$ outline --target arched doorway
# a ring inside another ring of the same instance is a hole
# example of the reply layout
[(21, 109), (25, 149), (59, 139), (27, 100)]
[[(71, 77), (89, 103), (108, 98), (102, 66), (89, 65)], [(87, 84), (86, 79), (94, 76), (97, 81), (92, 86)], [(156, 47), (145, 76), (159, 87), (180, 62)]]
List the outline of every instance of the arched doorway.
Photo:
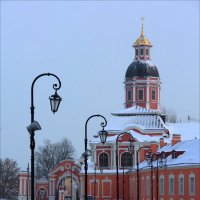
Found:
[(72, 177), (74, 176), (67, 176), (63, 177), (63, 178), (59, 180), (56, 191), (56, 199), (59, 200), (76, 200), (78, 199), (77, 196), (78, 185), (75, 178)]
[(37, 200), (47, 200), (47, 190), (43, 188), (40, 188), (37, 193)]

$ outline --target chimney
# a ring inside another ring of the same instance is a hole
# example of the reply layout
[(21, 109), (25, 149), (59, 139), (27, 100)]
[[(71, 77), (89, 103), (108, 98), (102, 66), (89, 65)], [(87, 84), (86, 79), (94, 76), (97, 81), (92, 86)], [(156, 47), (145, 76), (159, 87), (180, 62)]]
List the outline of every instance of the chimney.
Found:
[(164, 138), (160, 138), (160, 147), (161, 149), (164, 145), (165, 146)]
[(173, 134), (171, 143), (172, 145), (172, 146), (180, 142), (181, 142), (181, 135), (179, 134)]
[(153, 153), (157, 152), (158, 148), (158, 144), (156, 143), (151, 143), (150, 147), (151, 149), (152, 154)]

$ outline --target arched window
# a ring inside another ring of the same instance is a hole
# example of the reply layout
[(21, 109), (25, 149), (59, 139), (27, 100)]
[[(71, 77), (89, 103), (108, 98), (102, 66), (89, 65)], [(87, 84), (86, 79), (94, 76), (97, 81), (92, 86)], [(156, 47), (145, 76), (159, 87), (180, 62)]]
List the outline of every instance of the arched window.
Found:
[(143, 49), (140, 49), (140, 55), (143, 55), (144, 54)]
[(152, 100), (156, 100), (156, 92), (154, 88), (152, 91)]
[(146, 54), (148, 57), (149, 51), (149, 49), (146, 49)]
[(136, 49), (136, 56), (138, 56), (138, 49)]
[(101, 153), (99, 156), (99, 167), (108, 167), (108, 155), (105, 153)]
[(127, 152), (126, 152), (122, 154), (121, 157), (121, 166), (128, 167), (134, 166), (133, 165), (133, 158), (131, 153)]

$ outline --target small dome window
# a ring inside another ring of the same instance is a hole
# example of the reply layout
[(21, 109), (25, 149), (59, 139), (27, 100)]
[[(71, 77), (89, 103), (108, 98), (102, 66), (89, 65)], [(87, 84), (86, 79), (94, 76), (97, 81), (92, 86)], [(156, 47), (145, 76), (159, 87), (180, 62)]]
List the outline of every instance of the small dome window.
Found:
[(146, 49), (146, 55), (149, 55), (149, 49)]
[(143, 55), (144, 53), (143, 49), (140, 49), (140, 55)]
[(138, 49), (136, 49), (136, 56), (138, 56)]

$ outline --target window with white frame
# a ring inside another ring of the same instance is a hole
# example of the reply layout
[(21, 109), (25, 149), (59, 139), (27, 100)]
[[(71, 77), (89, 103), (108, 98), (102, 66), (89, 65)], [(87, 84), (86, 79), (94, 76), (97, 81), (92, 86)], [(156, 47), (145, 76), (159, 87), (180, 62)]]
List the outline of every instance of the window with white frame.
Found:
[(179, 175), (179, 195), (184, 195), (184, 176), (183, 175)]
[(175, 176), (171, 175), (169, 177), (169, 195), (174, 195), (174, 177)]
[(138, 92), (138, 99), (140, 100), (144, 100), (144, 90), (143, 89), (139, 89)]
[(131, 101), (132, 99), (132, 92), (133, 91), (129, 90), (127, 92), (127, 97), (128, 101)]
[(133, 165), (133, 158), (132, 154), (128, 152), (124, 152), (121, 156), (121, 166), (128, 167), (134, 166)]
[(159, 180), (160, 183), (160, 187), (159, 185), (160, 191), (160, 195), (164, 195), (164, 177), (162, 176), (160, 176), (160, 182)]
[(146, 178), (146, 195), (150, 195), (150, 179), (148, 175)]
[(152, 94), (151, 98), (152, 100), (156, 100), (156, 93), (155, 89), (152, 90)]
[(195, 178), (194, 174), (191, 174), (189, 178), (189, 194), (191, 195), (195, 195)]
[(102, 167), (108, 167), (108, 154), (106, 153), (101, 153), (99, 156), (99, 166)]

